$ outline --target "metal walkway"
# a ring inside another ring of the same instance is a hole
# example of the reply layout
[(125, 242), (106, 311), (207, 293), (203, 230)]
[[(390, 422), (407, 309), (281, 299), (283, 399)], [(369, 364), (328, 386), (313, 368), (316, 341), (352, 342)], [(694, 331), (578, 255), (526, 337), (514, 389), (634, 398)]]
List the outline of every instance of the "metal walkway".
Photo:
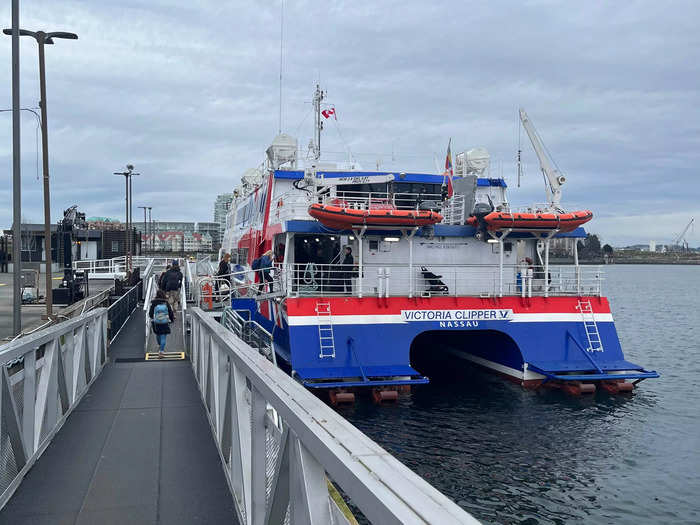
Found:
[[(237, 523), (232, 499), (189, 361), (169, 362), (125, 362), (121, 359), (143, 358), (144, 340), (144, 311), (136, 309), (127, 323), (110, 346), (110, 361), (43, 454), (27, 475), (0, 515), (0, 524), (150, 524)], [(175, 323), (168, 344), (168, 349), (182, 348), (181, 323)]]
[(243, 330), (240, 338), (200, 308), (189, 308), (184, 298), (197, 293), (190, 266), (186, 264), (180, 304), (165, 350), (186, 351), (192, 361), (143, 361), (149, 326), (144, 309), (136, 307), (141, 293), (146, 311), (155, 291), (155, 262), (149, 259), (143, 281), (107, 308), (98, 308), (0, 346), (0, 524), (190, 524), (195, 523), (263, 525), (353, 525), (359, 520), (383, 525), (477, 523), (475, 519), (368, 438), (245, 341), (252, 335)]

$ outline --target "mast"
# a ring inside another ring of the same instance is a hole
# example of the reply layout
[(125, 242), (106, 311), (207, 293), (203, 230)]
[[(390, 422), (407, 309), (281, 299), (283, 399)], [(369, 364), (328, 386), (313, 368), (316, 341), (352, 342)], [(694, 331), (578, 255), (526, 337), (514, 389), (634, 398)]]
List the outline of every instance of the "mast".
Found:
[(321, 132), (323, 128), (323, 123), (321, 119), (321, 103), (325, 97), (325, 93), (321, 90), (319, 85), (317, 84), (313, 99), (313, 108), (315, 120), (314, 136), (311, 147), (314, 160), (319, 161), (321, 154)]

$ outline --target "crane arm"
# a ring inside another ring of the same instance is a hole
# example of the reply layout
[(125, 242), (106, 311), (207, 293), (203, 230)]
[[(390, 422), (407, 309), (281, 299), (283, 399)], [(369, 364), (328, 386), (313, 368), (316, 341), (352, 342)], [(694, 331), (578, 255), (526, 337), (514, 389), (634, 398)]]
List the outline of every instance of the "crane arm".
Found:
[(692, 218), (675, 240), (673, 244), (678, 245), (684, 238), (687, 232), (693, 224), (694, 222), (694, 218)]
[(550, 203), (552, 207), (558, 207), (561, 199), (561, 187), (564, 183), (566, 179), (552, 163), (533, 125), (525, 111), (521, 108), (519, 112), (521, 122), (531, 142), (540, 163), (540, 167), (548, 182), (550, 190)]

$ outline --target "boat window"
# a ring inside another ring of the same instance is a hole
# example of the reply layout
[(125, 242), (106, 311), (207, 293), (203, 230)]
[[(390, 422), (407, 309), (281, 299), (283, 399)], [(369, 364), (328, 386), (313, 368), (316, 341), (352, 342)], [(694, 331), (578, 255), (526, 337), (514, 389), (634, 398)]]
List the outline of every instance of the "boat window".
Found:
[(370, 239), (369, 242), (369, 249), (372, 250), (377, 251), (379, 248), (379, 240), (375, 239)]
[(294, 259), (295, 263), (300, 264), (312, 263), (319, 264), (337, 264), (342, 256), (339, 236), (332, 235), (312, 234), (296, 234), (293, 241), (294, 251)]

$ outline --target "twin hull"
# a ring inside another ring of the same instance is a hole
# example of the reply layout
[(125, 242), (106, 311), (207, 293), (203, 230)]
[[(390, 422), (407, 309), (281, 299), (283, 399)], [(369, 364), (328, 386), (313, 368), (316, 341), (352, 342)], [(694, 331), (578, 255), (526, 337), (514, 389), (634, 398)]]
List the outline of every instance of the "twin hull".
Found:
[[(429, 332), (439, 347), (435, 351), (450, 351), (525, 384), (542, 382), (548, 374), (587, 373), (620, 373), (641, 369), (636, 365), (625, 361), (607, 299), (602, 297), (588, 297), (593, 309), (602, 345), (601, 350), (590, 352), (585, 326), (577, 307), (581, 298), (573, 297), (528, 298), (512, 297), (497, 298), (447, 297), (416, 298), (398, 297), (383, 298), (329, 297), (325, 298), (287, 298), (282, 302), (262, 301), (258, 312), (252, 299), (234, 300), (234, 308), (249, 308), (273, 334), (278, 354), (289, 363), (295, 376), (309, 387), (359, 386), (426, 382), (411, 365), (411, 345), (419, 335)], [(319, 339), (319, 319), (316, 312), (318, 302), (330, 303), (335, 356), (322, 358)]]

